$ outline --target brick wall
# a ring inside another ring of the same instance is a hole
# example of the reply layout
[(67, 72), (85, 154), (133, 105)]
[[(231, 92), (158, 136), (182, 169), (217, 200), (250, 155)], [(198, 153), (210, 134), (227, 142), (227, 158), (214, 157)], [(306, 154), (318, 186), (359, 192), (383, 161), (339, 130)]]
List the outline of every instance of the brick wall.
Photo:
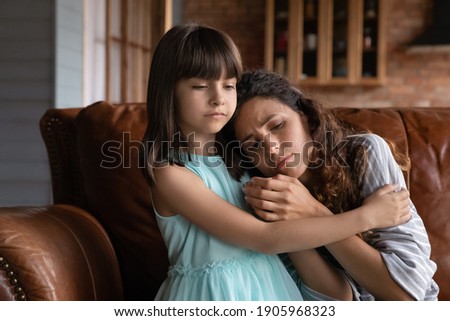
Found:
[(184, 22), (193, 22), (205, 24), (222, 30), (226, 32), (231, 36), (238, 46), (241, 52), (244, 65), (250, 68), (263, 67), (264, 61), (265, 0), (184, 0), (183, 16), (182, 18)]
[[(378, 107), (429, 106), (450, 107), (450, 53), (406, 53), (406, 45), (426, 28), (431, 19), (431, 10), (432, 2), (428, 0), (389, 0), (387, 4), (387, 36), (388, 46), (387, 81), (384, 86), (374, 87), (349, 86), (343, 87), (310, 88), (311, 92), (321, 97), (325, 104), (332, 106)], [(248, 67), (257, 67), (263, 65), (264, 57), (264, 34), (265, 0), (184, 0), (184, 21), (204, 23), (226, 31), (237, 42), (243, 56), (244, 64)]]

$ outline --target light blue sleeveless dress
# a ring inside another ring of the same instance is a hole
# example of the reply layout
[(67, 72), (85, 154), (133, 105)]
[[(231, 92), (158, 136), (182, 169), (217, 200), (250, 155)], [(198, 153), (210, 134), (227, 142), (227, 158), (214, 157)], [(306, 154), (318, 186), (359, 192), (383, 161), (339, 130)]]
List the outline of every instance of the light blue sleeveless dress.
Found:
[[(181, 301), (190, 300), (220, 300), (224, 301), (235, 300), (243, 301), (272, 300), (302, 300), (302, 296), (296, 284), (286, 270), (278, 256), (274, 255), (267, 255), (233, 245), (216, 238), (191, 223), (179, 214), (168, 217), (160, 216), (155, 209), (157, 221), (168, 250), (170, 265), (167, 277), (157, 293), (155, 300), (177, 300)], [(207, 156), (191, 155), (191, 160), (185, 162), (185, 166), (199, 176), (209, 188), (224, 199), (241, 208), (247, 209), (241, 188), (244, 181), (248, 180), (248, 176), (238, 182), (230, 176), (221, 157), (217, 156)]]

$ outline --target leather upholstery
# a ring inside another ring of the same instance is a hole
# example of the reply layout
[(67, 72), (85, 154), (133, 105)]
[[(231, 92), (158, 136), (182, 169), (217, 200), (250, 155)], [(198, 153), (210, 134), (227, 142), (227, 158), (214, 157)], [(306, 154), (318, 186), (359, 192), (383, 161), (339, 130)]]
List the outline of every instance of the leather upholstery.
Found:
[[(147, 300), (153, 298), (167, 271), (166, 250), (153, 215), (150, 194), (141, 172), (143, 165), (138, 159), (142, 152), (141, 139), (145, 130), (146, 114), (144, 103), (113, 106), (105, 102), (100, 102), (83, 109), (51, 109), (41, 119), (41, 131), (48, 150), (51, 169), (54, 205), (34, 208), (0, 208), (0, 299), (85, 300)], [(428, 230), (432, 247), (432, 258), (439, 265), (435, 279), (441, 287), (440, 300), (450, 300), (450, 201), (450, 125), (450, 109), (426, 108), (372, 109), (341, 108), (334, 111), (343, 119), (395, 141), (399, 148), (410, 153), (412, 167), (405, 175), (409, 182), (411, 196)]]
[(82, 110), (75, 122), (77, 129), (78, 151), (81, 164), (81, 173), (84, 183), (85, 200), (90, 211), (107, 229), (116, 250), (123, 276), (124, 291), (126, 299), (153, 299), (155, 292), (164, 278), (168, 266), (167, 255), (164, 244), (153, 215), (150, 192), (141, 172), (143, 166), (139, 162), (142, 151), (141, 144), (145, 129), (146, 121), (146, 110), (139, 105), (130, 105), (125, 108), (115, 108), (107, 104), (99, 104)]
[(103, 228), (91, 215), (80, 208), (69, 205), (50, 205), (52, 206), (33, 207), (2, 208), (0, 214), (0, 265), (0, 300), (114, 300), (122, 298), (121, 278), (114, 250), (108, 237)]

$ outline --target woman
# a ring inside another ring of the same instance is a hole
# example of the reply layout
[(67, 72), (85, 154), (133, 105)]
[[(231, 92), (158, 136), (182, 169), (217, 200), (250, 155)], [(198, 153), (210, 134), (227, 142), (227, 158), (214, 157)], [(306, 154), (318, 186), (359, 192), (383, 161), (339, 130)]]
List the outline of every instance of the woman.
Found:
[[(356, 133), (340, 124), (331, 112), (305, 96), (284, 78), (272, 72), (258, 70), (245, 73), (238, 85), (238, 104), (236, 112), (226, 130), (229, 140), (239, 140), (243, 157), (252, 164), (259, 174), (268, 178), (254, 177), (244, 190), (247, 201), (261, 218), (270, 221), (292, 219), (311, 215), (310, 206), (318, 206), (311, 201), (310, 193), (323, 205), (314, 215), (319, 216), (338, 214), (358, 207), (368, 195), (384, 184), (391, 183), (405, 187), (404, 178), (394, 156), (400, 156), (396, 151), (392, 152), (387, 142), (377, 135), (366, 133)], [(412, 217), (408, 222), (395, 227), (378, 229), (326, 245), (324, 252), (331, 262), (343, 269), (352, 280), (354, 298), (358, 300), (437, 300), (438, 286), (432, 278), (436, 270), (436, 264), (430, 260), (430, 245), (424, 225), (412, 202), (409, 203)], [(290, 256), (301, 278), (314, 270), (314, 259), (308, 267), (308, 258), (299, 252)]]

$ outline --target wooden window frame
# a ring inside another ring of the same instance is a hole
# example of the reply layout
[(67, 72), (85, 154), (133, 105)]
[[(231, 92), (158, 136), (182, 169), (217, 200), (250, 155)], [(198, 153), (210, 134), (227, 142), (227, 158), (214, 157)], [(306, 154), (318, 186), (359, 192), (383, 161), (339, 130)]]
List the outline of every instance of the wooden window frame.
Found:
[[(146, 100), (146, 95), (148, 74), (151, 60), (151, 56), (157, 43), (163, 34), (171, 27), (172, 21), (172, 0), (106, 0), (106, 54), (105, 61), (106, 65), (105, 72), (105, 92), (106, 100), (113, 103), (141, 102)], [(112, 55), (113, 45), (120, 46), (120, 79), (115, 79), (112, 73)], [(112, 20), (114, 16), (120, 16), (120, 35), (118, 36), (113, 34), (113, 22)], [(120, 92), (117, 100), (117, 94), (112, 92), (113, 81), (119, 81)], [(119, 5), (119, 12), (113, 12), (114, 8), (112, 1), (118, 1)], [(136, 34), (130, 34), (131, 28), (138, 33), (141, 39), (136, 40)], [(132, 6), (137, 7), (137, 10), (129, 10)]]

